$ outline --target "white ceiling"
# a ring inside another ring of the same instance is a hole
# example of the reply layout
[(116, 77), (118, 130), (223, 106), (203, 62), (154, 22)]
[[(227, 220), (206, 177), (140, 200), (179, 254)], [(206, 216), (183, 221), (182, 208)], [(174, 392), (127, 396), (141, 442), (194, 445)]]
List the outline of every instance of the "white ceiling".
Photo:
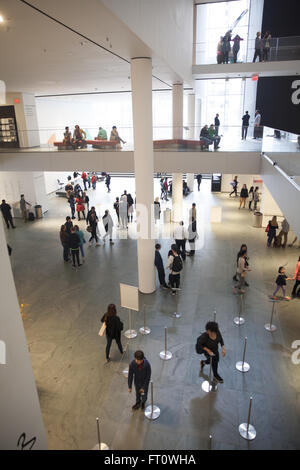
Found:
[[(6, 19), (0, 26), (0, 79), (5, 82), (7, 91), (19, 91), (43, 94), (78, 93), (82, 92), (130, 90), (130, 64), (95, 45), (23, 3), (21, 0), (0, 0), (0, 13)], [(170, 84), (180, 80), (178, 76), (166, 65), (138, 38), (98, 0), (32, 0), (30, 3), (65, 24), (127, 60), (137, 56), (152, 56), (153, 64), (153, 75)], [(153, 88), (167, 88), (166, 84), (153, 78)]]

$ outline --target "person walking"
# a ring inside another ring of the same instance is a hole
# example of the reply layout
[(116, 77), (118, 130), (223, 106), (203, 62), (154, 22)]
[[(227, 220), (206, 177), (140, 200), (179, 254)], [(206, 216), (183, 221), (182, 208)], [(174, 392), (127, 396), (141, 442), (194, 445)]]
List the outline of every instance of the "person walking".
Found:
[[(248, 263), (249, 258), (247, 252), (247, 246), (246, 244), (242, 244), (236, 258), (236, 271), (234, 277), (233, 275), (233, 280), (237, 282), (238, 281), (237, 274), (237, 270), (239, 258), (244, 254), (246, 254), (245, 259), (245, 266), (248, 267), (249, 267), (249, 261)], [(245, 285), (248, 286), (250, 285), (245, 281)]]
[(188, 237), (190, 248), (189, 254), (188, 252), (187, 255), (191, 257), (194, 256), (195, 252), (195, 241), (197, 237), (197, 231), (196, 218), (192, 216), (191, 221), (188, 227)]
[(240, 42), (243, 41), (243, 37), (242, 39), (238, 34), (233, 38), (233, 62), (236, 63), (237, 61), (238, 51), (239, 53), (240, 47)]
[(131, 409), (136, 410), (140, 408), (144, 410), (147, 399), (148, 394), (148, 390), (151, 377), (151, 368), (150, 364), (146, 358), (143, 351), (139, 350), (134, 353), (134, 360), (130, 363), (129, 367), (128, 378), (128, 389), (130, 394), (132, 390), (132, 384), (134, 380), (134, 382), (136, 393), (136, 402)]
[(66, 218), (66, 221), (64, 225), (65, 225), (67, 233), (70, 235), (71, 234), (71, 230), (73, 227), (73, 222), (72, 222), (70, 217), (68, 215)]
[(217, 113), (214, 119), (215, 133), (216, 136), (218, 136), (219, 132), (220, 122), (219, 118), (219, 114)]
[(164, 185), (165, 195), (164, 199), (166, 200), (164, 201), (169, 201), (168, 196), (168, 181), (167, 177), (165, 177), (163, 185)]
[(96, 188), (97, 181), (97, 177), (95, 173), (93, 173), (91, 179), (92, 187), (94, 191)]
[(250, 115), (249, 115), (248, 111), (246, 111), (242, 118), (242, 140), (246, 140), (249, 126)]
[(68, 262), (70, 257), (70, 247), (69, 243), (70, 239), (70, 235), (67, 230), (66, 225), (61, 225), (60, 234), (60, 240), (63, 247), (63, 258), (65, 262)]
[(84, 170), (81, 175), (82, 180), (84, 185), (84, 189), (85, 191), (87, 190), (87, 186), (86, 186), (88, 182), (87, 174)]
[(123, 323), (117, 314), (116, 304), (109, 304), (107, 308), (107, 312), (103, 316), (101, 320), (102, 323), (105, 323), (106, 327), (105, 332), (106, 330), (106, 337), (107, 341), (106, 350), (106, 361), (110, 363), (110, 356), (109, 356), (111, 345), (113, 340), (115, 340), (122, 356), (123, 352), (123, 349), (121, 341), (121, 332), (123, 329)]
[(240, 204), (239, 208), (240, 210), (243, 204), (243, 208), (245, 208), (246, 200), (249, 196), (248, 189), (246, 184), (244, 184), (240, 193)]
[(78, 235), (77, 235), (75, 227), (74, 226), (71, 230), (71, 232), (69, 242), (70, 249), (72, 256), (73, 263), (73, 267), (76, 268), (76, 261), (77, 259), (77, 264), (79, 268), (82, 264), (80, 263), (79, 254), (80, 240)]
[(165, 195), (164, 183), (164, 179), (162, 177), (160, 180), (160, 184), (161, 192), (160, 199), (164, 199)]
[(276, 235), (276, 231), (278, 228), (277, 216), (273, 216), (272, 220), (269, 220), (268, 225), (266, 229), (267, 235), (268, 233), (267, 240), (267, 246), (270, 248), (273, 240), (275, 241)]
[(129, 192), (127, 196), (128, 210), (128, 222), (133, 222), (133, 218), (134, 202), (132, 197), (130, 193)]
[(157, 196), (154, 202), (154, 215), (155, 223), (160, 220), (161, 208), (159, 200), (159, 196), (158, 198)]
[(181, 256), (184, 261), (186, 258), (185, 247), (188, 236), (184, 227), (184, 223), (182, 220), (179, 224), (179, 226), (175, 228), (174, 233), (174, 237), (176, 245)]
[(245, 293), (244, 287), (245, 285), (246, 275), (248, 271), (250, 271), (248, 264), (246, 261), (248, 257), (247, 256), (247, 252), (243, 251), (242, 251), (238, 259), (237, 266), (237, 271), (236, 275), (238, 280), (238, 284), (233, 288), (233, 293), (235, 294), (237, 293), (236, 289), (238, 289), (238, 293)]
[(271, 43), (271, 35), (269, 31), (267, 31), (264, 36), (262, 42), (263, 49), (262, 52), (262, 59), (263, 61), (267, 61), (269, 60), (269, 56)]
[(109, 236), (110, 245), (114, 245), (114, 243), (112, 239), (113, 229), (113, 221), (111, 216), (109, 212), (109, 210), (105, 210), (105, 213), (103, 217), (102, 218), (104, 228), (106, 233), (105, 234), (103, 237), (103, 242), (105, 242), (107, 236)]
[(251, 209), (252, 203), (254, 200), (254, 186), (251, 186), (249, 192), (249, 198), (248, 207), (249, 211), (253, 210)]
[(282, 227), (280, 232), (278, 236), (281, 242), (283, 236), (284, 241), (282, 242), (284, 243), (280, 245), (284, 248), (285, 248), (287, 243), (288, 238), (288, 234), (290, 229), (289, 223), (287, 221), (285, 217), (282, 223)]
[(255, 43), (255, 51), (253, 59), (253, 64), (256, 60), (258, 56), (260, 63), (262, 60), (262, 46), (261, 33), (259, 32), (258, 31), (256, 36)]
[(300, 295), (300, 287), (297, 291), (297, 289), (300, 284), (300, 257), (299, 255), (298, 261), (295, 272), (293, 278), (295, 281), (295, 283), (293, 287), (292, 294), (291, 294), (293, 298)]
[(198, 191), (200, 191), (200, 187), (202, 180), (202, 174), (197, 174), (196, 179), (197, 179)]
[(233, 188), (233, 190), (229, 195), (230, 198), (233, 193), (234, 193), (236, 198), (238, 196), (237, 192), (237, 188), (239, 183), (237, 179), (239, 177), (235, 176), (233, 181), (229, 184), (231, 184)]
[(180, 287), (180, 273), (183, 267), (182, 259), (181, 259), (178, 248), (176, 244), (172, 244), (171, 249), (171, 253), (169, 253), (168, 259), (168, 263), (166, 267), (166, 269), (170, 270), (169, 280), (172, 291), (172, 295), (176, 295), (176, 290), (173, 289), (179, 289)]
[(79, 246), (82, 258), (82, 262), (84, 263), (85, 261), (85, 256), (84, 249), (83, 247), (86, 242), (83, 231), (81, 230), (80, 229), (78, 225), (74, 225), (75, 231), (79, 239)]
[(92, 245), (93, 238), (95, 240), (96, 244), (96, 246), (99, 246), (97, 234), (97, 223), (98, 219), (95, 212), (92, 212), (89, 217), (89, 225), (87, 229), (91, 234), (91, 236), (89, 240), (89, 246), (93, 246)]
[(86, 224), (88, 225), (90, 223), (91, 215), (94, 214), (97, 222), (99, 221), (97, 220), (99, 220), (94, 206), (93, 205), (89, 211), (88, 211), (86, 219)]
[(257, 209), (257, 205), (259, 201), (259, 187), (257, 187), (259, 186), (255, 187), (253, 198), (254, 202), (254, 211), (258, 210)]
[(114, 209), (116, 213), (118, 221), (118, 227), (120, 222), (119, 209), (119, 197), (116, 197), (116, 201), (114, 203)]
[(0, 206), (2, 214), (8, 229), (10, 228), (9, 225), (10, 224), (13, 229), (15, 228), (11, 212), (11, 206), (7, 203), (6, 202), (4, 198), (2, 201), (2, 203)]
[(82, 197), (86, 212), (88, 215), (89, 209), (89, 197), (84, 191)]
[(127, 197), (128, 196), (125, 195), (121, 196), (121, 200), (119, 204), (119, 209), (120, 219), (121, 223), (120, 224), (122, 229), (127, 229), (128, 227), (128, 208)]
[(76, 209), (78, 217), (78, 221), (80, 221), (80, 214), (82, 211), (83, 217), (84, 220), (85, 218), (85, 210), (84, 201), (82, 197), (77, 197), (75, 203), (76, 201)]
[(168, 285), (166, 284), (165, 277), (165, 272), (162, 258), (160, 252), (161, 246), (158, 242), (155, 246), (155, 258), (154, 263), (157, 269), (160, 285), (162, 288), (167, 289), (168, 289)]
[(261, 125), (260, 127), (261, 119), (261, 115), (259, 110), (256, 110), (255, 115), (254, 125), (253, 134), (253, 139), (262, 138), (262, 131), (263, 127)]
[(105, 183), (107, 187), (108, 192), (112, 191), (110, 190), (111, 176), (108, 174), (107, 173)]
[(294, 278), (290, 278), (286, 276), (285, 271), (285, 269), (282, 265), (278, 270), (278, 275), (276, 279), (276, 288), (271, 298), (275, 300), (278, 300), (278, 297), (276, 296), (277, 292), (281, 289), (283, 293), (283, 296), (285, 300), (289, 300), (292, 298), (288, 296), (286, 296), (286, 282), (287, 280), (291, 280)]
[(205, 329), (206, 331), (197, 338), (196, 351), (197, 349), (198, 354), (204, 354), (207, 360), (201, 360), (200, 365), (200, 372), (202, 373), (205, 366), (210, 364), (210, 360), (212, 359), (212, 369), (215, 382), (222, 383), (224, 382), (223, 378), (218, 374), (219, 354), (219, 344), (221, 345), (222, 351), (222, 356), (225, 357), (226, 355), (226, 349), (224, 343), (224, 341), (219, 329), (218, 323), (210, 321), (206, 324)]
[(75, 199), (73, 193), (71, 193), (69, 197), (68, 202), (70, 206), (71, 212), (71, 218), (74, 219), (75, 219)]
[(26, 201), (24, 197), (24, 194), (22, 194), (20, 200), (20, 209), (22, 216), (24, 222), (27, 222), (27, 212), (26, 205), (31, 206), (31, 204)]

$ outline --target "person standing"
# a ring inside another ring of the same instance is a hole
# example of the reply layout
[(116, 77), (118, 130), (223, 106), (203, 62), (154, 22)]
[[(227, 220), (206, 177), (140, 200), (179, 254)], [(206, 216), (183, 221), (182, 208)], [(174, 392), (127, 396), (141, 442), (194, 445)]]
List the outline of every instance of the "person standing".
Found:
[(245, 208), (246, 200), (249, 196), (248, 190), (246, 184), (244, 184), (240, 193), (240, 204), (239, 208), (240, 210), (243, 204), (243, 208)]
[(217, 45), (217, 64), (222, 64), (223, 62), (223, 46), (222, 48), (223, 42), (223, 38), (224, 37), (220, 36), (220, 39)]
[(253, 64), (256, 60), (258, 56), (260, 63), (262, 60), (262, 46), (261, 33), (259, 32), (258, 31), (256, 36), (255, 43), (255, 51), (253, 60)]
[(67, 230), (65, 225), (61, 225), (60, 236), (60, 240), (63, 247), (63, 258), (65, 262), (68, 262), (69, 261), (70, 253), (70, 248), (69, 243), (70, 239), (70, 235)]
[(276, 235), (276, 231), (278, 228), (277, 217), (275, 216), (274, 215), (271, 221), (270, 219), (267, 227), (266, 230), (267, 234), (268, 232), (267, 245), (270, 248), (273, 240), (275, 241)]
[(89, 197), (84, 191), (82, 196), (83, 202), (85, 206), (86, 213), (88, 214), (89, 210)]
[(82, 261), (84, 264), (85, 260), (85, 256), (84, 249), (83, 247), (86, 242), (85, 240), (83, 231), (81, 230), (80, 229), (78, 225), (74, 225), (75, 231), (79, 239), (80, 244), (79, 245), (80, 250), (82, 258)]
[(240, 41), (244, 40), (237, 34), (232, 40), (234, 44), (233, 45), (233, 62), (236, 63), (237, 61), (237, 56), (240, 49)]
[(246, 284), (246, 277), (247, 271), (250, 271), (247, 260), (247, 258), (248, 260), (247, 251), (242, 250), (238, 259), (237, 266), (237, 271), (236, 275), (238, 280), (238, 284), (233, 288), (233, 293), (235, 294), (237, 293), (236, 289), (238, 289), (239, 293), (245, 293), (244, 287)]
[(122, 229), (127, 229), (128, 227), (127, 222), (128, 224), (128, 208), (127, 197), (128, 196), (125, 195), (121, 196), (121, 200), (119, 205), (119, 209), (120, 219), (121, 223), (120, 224)]
[(78, 221), (80, 221), (80, 213), (81, 211), (83, 215), (83, 219), (85, 219), (85, 210), (84, 201), (81, 197), (77, 197), (75, 203), (76, 201), (76, 209), (78, 217)]
[(242, 140), (246, 140), (247, 135), (249, 126), (250, 115), (249, 115), (248, 111), (246, 111), (242, 118)]
[(77, 264), (79, 268), (82, 264), (80, 262), (79, 258), (79, 254), (80, 240), (76, 232), (76, 230), (74, 226), (71, 230), (71, 233), (69, 241), (70, 250), (72, 255), (73, 265), (74, 269), (76, 266), (76, 261), (77, 259)]
[(143, 351), (137, 350), (134, 355), (134, 360), (130, 363), (129, 367), (128, 380), (128, 389), (131, 394), (133, 379), (134, 383), (136, 392), (136, 402), (131, 409), (136, 410), (140, 408), (144, 410), (147, 399), (149, 385), (151, 377), (151, 368), (150, 364), (144, 355)]
[(165, 280), (165, 272), (163, 264), (163, 261), (160, 253), (161, 245), (157, 243), (155, 246), (155, 258), (154, 263), (157, 269), (160, 285), (162, 288), (167, 289), (168, 289), (168, 287)]
[(206, 324), (204, 333), (198, 337), (197, 342), (196, 349), (199, 354), (204, 354), (207, 360), (201, 360), (200, 365), (200, 372), (202, 373), (205, 365), (210, 365), (210, 360), (212, 357), (212, 369), (215, 382), (222, 383), (224, 382), (223, 378), (218, 374), (219, 354), (219, 343), (222, 348), (222, 356), (225, 357), (226, 355), (226, 350), (223, 338), (219, 330), (219, 327), (217, 323), (211, 321)]
[(264, 36), (262, 41), (263, 45), (263, 55), (262, 60), (264, 61), (268, 61), (269, 59), (270, 47), (271, 39), (271, 35), (269, 31), (267, 31)]
[(165, 195), (164, 197), (165, 201), (169, 201), (168, 196), (168, 181), (167, 177), (165, 177), (163, 185), (164, 185)]
[(89, 246), (92, 246), (92, 240), (95, 239), (96, 245), (97, 246), (99, 246), (97, 234), (97, 223), (98, 219), (96, 215), (96, 212), (94, 211), (95, 212), (91, 212), (88, 219), (89, 226), (88, 230), (91, 234), (91, 236), (89, 240)]
[(217, 137), (219, 133), (220, 122), (219, 118), (219, 114), (216, 114), (215, 119), (214, 117), (215, 133)]
[(254, 139), (261, 138), (262, 136), (262, 126), (260, 126), (261, 120), (261, 115), (259, 110), (256, 110), (255, 115), (254, 126), (254, 130), (253, 137)]
[(94, 191), (96, 188), (97, 181), (97, 177), (95, 173), (93, 173), (91, 179), (92, 187)]
[(130, 193), (129, 192), (127, 196), (128, 210), (128, 222), (133, 222), (133, 216), (134, 202), (132, 197)]
[(71, 193), (69, 197), (68, 202), (70, 206), (72, 219), (75, 219), (75, 201), (73, 193)]
[(65, 225), (67, 233), (70, 235), (71, 233), (71, 229), (73, 228), (73, 224), (70, 217), (68, 215), (66, 218), (66, 221), (64, 225)]
[(111, 176), (108, 174), (107, 173), (105, 183), (107, 187), (108, 192), (112, 191), (110, 189)]
[(191, 224), (193, 217), (195, 221), (197, 218), (197, 214), (196, 203), (193, 203), (191, 209), (189, 211), (189, 221)]
[(158, 198), (157, 196), (154, 202), (154, 215), (155, 223), (160, 220), (161, 209), (159, 200), (159, 196)]
[(239, 177), (235, 176), (233, 182), (232, 180), (231, 184), (233, 188), (233, 190), (229, 195), (230, 198), (233, 193), (234, 193), (236, 198), (238, 196), (237, 192), (237, 188), (239, 183), (237, 179)]
[(197, 180), (198, 187), (198, 191), (200, 191), (200, 187), (202, 179), (202, 174), (197, 174), (196, 178)]
[(85, 171), (83, 171), (81, 175), (82, 180), (84, 185), (84, 189), (85, 191), (87, 190), (87, 186), (86, 185), (88, 182), (87, 175)]
[(24, 222), (27, 222), (27, 212), (26, 205), (31, 206), (31, 204), (26, 201), (24, 197), (24, 194), (21, 195), (20, 204), (20, 210), (22, 214), (22, 217)]
[(118, 226), (120, 222), (119, 218), (120, 220), (119, 211), (119, 197), (116, 197), (116, 201), (114, 203), (114, 209), (116, 213), (118, 221)]
[[(236, 271), (234, 277), (233, 275), (233, 280), (237, 282), (238, 281), (237, 274), (238, 263), (240, 256), (246, 254), (245, 259), (245, 266), (248, 267), (249, 267), (249, 263), (248, 262), (249, 258), (247, 252), (247, 246), (246, 244), (242, 244), (236, 258)], [(245, 280), (245, 285), (248, 286), (249, 286), (247, 282)]]
[(185, 230), (183, 221), (179, 222), (179, 226), (175, 228), (174, 233), (174, 237), (176, 245), (178, 249), (178, 254), (179, 252), (181, 256), (184, 261), (186, 259), (186, 255), (185, 250), (186, 241), (188, 237)]
[(14, 227), (11, 211), (11, 207), (3, 198), (2, 203), (0, 206), (2, 214), (8, 229), (10, 228), (9, 225), (10, 224), (12, 228), (15, 228), (15, 225)]
[(259, 187), (255, 187), (253, 198), (254, 202), (254, 211), (258, 210), (257, 209), (257, 205), (259, 201)]
[(287, 277), (285, 273), (285, 268), (281, 266), (278, 270), (278, 275), (276, 279), (276, 288), (271, 298), (275, 300), (278, 300), (278, 297), (276, 296), (277, 292), (281, 289), (283, 293), (283, 296), (285, 300), (289, 300), (292, 299), (288, 296), (286, 296), (286, 281), (288, 280), (292, 280), (292, 278)]
[(299, 255), (298, 261), (295, 272), (293, 278), (295, 281), (295, 283), (293, 287), (292, 294), (291, 294), (293, 298), (294, 298), (300, 294), (300, 287), (297, 292), (297, 288), (300, 284), (300, 257)]
[(105, 210), (105, 215), (102, 217), (103, 223), (104, 228), (106, 233), (103, 237), (103, 242), (105, 242), (106, 237), (109, 236), (109, 240), (111, 245), (114, 245), (114, 242), (112, 241), (113, 225), (114, 225), (113, 222), (112, 218), (109, 212), (109, 210)]
[(278, 236), (280, 239), (281, 240), (283, 236), (284, 240), (284, 241), (282, 245), (280, 245), (284, 248), (285, 248), (287, 243), (288, 235), (290, 228), (289, 224), (286, 219), (285, 217), (282, 223), (282, 227), (280, 232)]
[(223, 58), (223, 64), (228, 64), (229, 60), (229, 55), (231, 48), (231, 43), (230, 45), (231, 37), (231, 30), (229, 30), (225, 35), (223, 38), (222, 48)]
[(106, 358), (107, 362), (111, 361), (109, 355), (111, 346), (113, 339), (116, 341), (118, 347), (121, 354), (123, 354), (123, 348), (121, 342), (121, 332), (123, 329), (123, 324), (118, 315), (117, 314), (117, 310), (115, 304), (109, 304), (107, 308), (107, 312), (103, 316), (101, 320), (102, 323), (105, 323), (106, 327), (105, 332), (106, 330), (106, 337), (107, 341), (106, 350)]
[(171, 249), (171, 253), (169, 253), (168, 262), (166, 269), (170, 270), (169, 280), (172, 291), (172, 295), (176, 295), (176, 291), (173, 289), (179, 289), (180, 287), (180, 273), (183, 267), (182, 261), (179, 252), (178, 248), (176, 244), (172, 244)]
[(191, 220), (191, 221), (188, 227), (188, 237), (190, 248), (190, 249), (189, 253), (186, 254), (189, 256), (194, 256), (195, 252), (195, 241), (197, 237), (197, 231), (196, 218), (192, 217)]
[(251, 208), (252, 203), (254, 200), (254, 186), (251, 186), (249, 192), (249, 201), (248, 205), (249, 211), (253, 210)]

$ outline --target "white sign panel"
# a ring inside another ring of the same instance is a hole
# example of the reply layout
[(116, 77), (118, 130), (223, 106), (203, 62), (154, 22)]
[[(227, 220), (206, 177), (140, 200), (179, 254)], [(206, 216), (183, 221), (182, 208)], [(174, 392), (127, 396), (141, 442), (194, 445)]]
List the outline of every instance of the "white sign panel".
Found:
[(137, 311), (139, 310), (139, 304), (138, 289), (137, 287), (124, 284), (120, 283), (120, 289), (121, 305), (122, 307)]

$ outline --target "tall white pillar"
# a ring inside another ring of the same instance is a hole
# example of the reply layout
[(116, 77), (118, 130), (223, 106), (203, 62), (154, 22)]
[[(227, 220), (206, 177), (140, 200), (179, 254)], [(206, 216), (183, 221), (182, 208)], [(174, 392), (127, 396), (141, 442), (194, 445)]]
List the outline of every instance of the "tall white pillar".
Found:
[(19, 142), (21, 148), (32, 147), (38, 147), (40, 144), (39, 130), (38, 123), (36, 107), (36, 103), (35, 96), (32, 94), (20, 92), (10, 92), (6, 94), (6, 105), (14, 106), (17, 125), (18, 130)]
[[(188, 120), (187, 125), (189, 129), (187, 138), (193, 140), (195, 139), (195, 94), (191, 92), (188, 96)], [(189, 188), (191, 192), (193, 192), (194, 186), (194, 173), (188, 173), (187, 176), (187, 185)]]
[[(0, 412), (2, 426), (0, 430), (0, 450), (21, 450), (23, 445), (34, 438), (32, 450), (47, 450), (47, 440), (42, 418), (38, 396), (37, 392), (21, 317), (19, 304), (9, 258), (2, 220), (0, 220), (0, 292), (1, 304), (0, 327), (0, 377), (1, 389)], [(21, 437), (22, 433), (26, 434), (25, 442)], [(12, 256), (14, 256), (14, 244), (12, 244)], [(30, 449), (30, 446), (24, 448)]]
[(137, 217), (138, 235), (137, 243), (138, 257), (138, 268), (139, 290), (144, 294), (155, 292), (155, 268), (154, 264), (155, 246), (155, 240), (151, 238), (154, 224), (152, 209), (154, 201), (154, 197), (153, 176), (154, 172), (152, 126), (152, 62), (151, 58), (138, 57), (131, 59), (132, 104), (133, 114), (134, 144), (134, 154), (136, 189)]
[[(183, 84), (173, 84), (172, 91), (172, 104), (173, 126), (173, 139), (183, 139)], [(180, 222), (182, 219), (182, 206), (183, 194), (182, 173), (174, 173), (172, 176), (172, 218), (173, 222)]]

